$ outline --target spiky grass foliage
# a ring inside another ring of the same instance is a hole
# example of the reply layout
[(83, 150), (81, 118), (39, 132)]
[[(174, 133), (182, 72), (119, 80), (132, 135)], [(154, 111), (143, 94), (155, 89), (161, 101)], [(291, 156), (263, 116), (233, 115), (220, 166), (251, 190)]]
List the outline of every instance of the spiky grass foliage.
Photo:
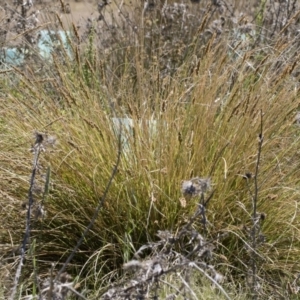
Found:
[[(89, 48), (82, 57), (77, 44), (72, 44), (74, 61), (67, 55), (62, 58), (55, 55), (45, 74), (35, 73), (31, 70), (15, 70), (16, 82), (14, 86), (6, 86), (0, 103), (1, 115), (1, 220), (2, 243), (20, 244), (23, 232), (25, 219), (20, 206), (26, 198), (32, 161), (30, 148), (35, 130), (44, 134), (46, 152), (41, 155), (35, 202), (41, 201), (46, 169), (51, 168), (51, 183), (49, 196), (45, 202), (46, 217), (34, 221), (32, 235), (36, 240), (35, 257), (40, 267), (49, 268), (50, 262), (62, 263), (75, 245), (89, 221), (109, 179), (116, 160), (119, 126), (112, 118), (131, 118), (130, 126), (121, 126), (123, 141), (122, 158), (112, 187), (96, 222), (69, 266), (70, 270), (79, 274), (82, 286), (100, 288), (119, 277), (121, 265), (128, 260), (138, 247), (155, 238), (157, 230), (171, 229), (175, 232), (194, 212), (198, 201), (190, 199), (184, 208), (181, 201), (180, 186), (182, 180), (198, 176), (211, 178), (215, 193), (207, 211), (210, 224), (207, 235), (213, 236), (219, 232), (228, 233), (228, 237), (219, 244), (214, 261), (234, 284), (245, 283), (251, 258), (249, 249), (252, 205), (253, 179), (250, 174), (255, 172), (258, 144), (257, 140), (261, 125), (260, 112), (263, 112), (264, 141), (258, 175), (259, 189), (258, 210), (266, 216), (261, 228), (266, 240), (257, 250), (259, 259), (257, 273), (263, 293), (269, 294), (272, 289), (280, 290), (293, 274), (299, 271), (298, 187), (298, 157), (299, 127), (293, 122), (298, 108), (299, 86), (292, 75), (297, 57), (292, 58), (297, 46), (280, 38), (264, 51), (241, 44), (234, 47), (213, 34), (206, 47), (195, 47), (194, 40), (185, 59), (171, 73), (162, 75), (165, 60), (159, 61), (150, 68), (145, 67), (146, 54), (143, 44), (113, 49), (105, 54), (97, 53), (91, 33)], [(5, 255), (10, 259), (11, 251)]]

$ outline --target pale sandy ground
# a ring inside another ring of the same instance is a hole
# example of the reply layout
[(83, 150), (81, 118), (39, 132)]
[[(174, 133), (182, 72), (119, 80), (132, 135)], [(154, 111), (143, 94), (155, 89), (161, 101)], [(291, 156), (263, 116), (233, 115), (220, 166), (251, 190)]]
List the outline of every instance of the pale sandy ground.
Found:
[(97, 18), (99, 14), (97, 11), (97, 1), (95, 1), (83, 0), (79, 2), (71, 1), (65, 3), (69, 3), (71, 13), (69, 14), (60, 13), (61, 17), (65, 20), (66, 24), (70, 24), (72, 22), (77, 23), (75, 24), (80, 23), (87, 20), (87, 18)]
[[(62, 1), (65, 5), (65, 7), (70, 7), (70, 13), (64, 13), (61, 8), (61, 1), (57, 0), (30, 0), (33, 2), (33, 6), (29, 11), (28, 15), (38, 10), (40, 13), (38, 17), (39, 21), (39, 26), (47, 22), (55, 20), (55, 16), (54, 12), (58, 12), (58, 14), (63, 21), (64, 25), (69, 26), (72, 22), (78, 25), (83, 25), (80, 23), (85, 23), (88, 18), (95, 20), (99, 17), (98, 8), (98, 3), (102, 3), (106, 0), (76, 0)], [(117, 10), (118, 12), (117, 6), (122, 7), (122, 10), (129, 11), (133, 10), (137, 5), (137, 3), (141, 4), (144, 0), (108, 0), (109, 4), (105, 8), (103, 12), (105, 16), (105, 19), (109, 20), (109, 17), (112, 11), (116, 18), (118, 15)], [(5, 16), (5, 7), (9, 7), (8, 11), (12, 11), (16, 10), (15, 0), (7, 0), (9, 1), (0, 0), (0, 27), (4, 27), (3, 26), (8, 15)], [(16, 12), (20, 13), (20, 7), (19, 5)], [(24, 2), (28, 0), (22, 0)]]
[(79, 2), (75, 1), (71, 1), (65, 2), (66, 8), (70, 7), (70, 13), (64, 13), (61, 8), (61, 4), (60, 1), (46, 1), (44, 0), (40, 10), (42, 12), (40, 18), (41, 23), (48, 22), (53, 22), (58, 19), (53, 12), (57, 12), (59, 17), (62, 19), (64, 26), (68, 29), (73, 23), (77, 26), (82, 27), (86, 22), (87, 18), (93, 19), (97, 18), (99, 14), (97, 11), (97, 1), (83, 0)]
[[(66, 6), (70, 6), (70, 13), (64, 13), (60, 12), (60, 15), (63, 20), (65, 25), (68, 26), (73, 23), (79, 26), (83, 26), (88, 18), (96, 21), (99, 17), (98, 7), (98, 3), (103, 3), (103, 0), (98, 1), (96, 0), (83, 0), (77, 1), (71, 0), (73, 1), (65, 1)], [(124, 12), (132, 12), (138, 5), (139, 7), (144, 0), (108, 0), (109, 4), (104, 8), (102, 12), (105, 17), (105, 20), (109, 22), (109, 21), (113, 12), (115, 18), (118, 18), (118, 11), (120, 7)], [(60, 1), (52, 1), (48, 4), (51, 11), (51, 6), (61, 7)]]

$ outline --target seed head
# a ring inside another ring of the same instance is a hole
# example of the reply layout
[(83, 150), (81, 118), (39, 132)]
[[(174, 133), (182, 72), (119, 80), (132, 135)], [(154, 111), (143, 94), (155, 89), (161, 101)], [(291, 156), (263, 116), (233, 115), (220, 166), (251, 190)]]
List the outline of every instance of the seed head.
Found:
[(183, 181), (182, 184), (182, 194), (186, 197), (194, 197), (203, 194), (209, 190), (211, 186), (211, 183), (210, 178), (202, 178), (196, 177), (189, 180)]

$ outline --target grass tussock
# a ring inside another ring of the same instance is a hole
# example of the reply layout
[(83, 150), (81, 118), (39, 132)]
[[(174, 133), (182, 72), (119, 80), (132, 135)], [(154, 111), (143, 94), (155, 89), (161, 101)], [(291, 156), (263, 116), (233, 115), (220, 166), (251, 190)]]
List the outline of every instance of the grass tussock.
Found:
[[(42, 146), (34, 180), (30, 238), (26, 246), (26, 259), (21, 292), (31, 294), (33, 289), (42, 290), (38, 283), (48, 277), (51, 265), (54, 278), (89, 223), (111, 177), (120, 149), (121, 154), (116, 173), (97, 218), (66, 270), (76, 278), (76, 289), (91, 299), (105, 293), (104, 300), (131, 295), (136, 300), (139, 294), (134, 293), (149, 288), (155, 297), (165, 298), (176, 290), (174, 298), (188, 294), (197, 299), (223, 299), (244, 299), (237, 294), (248, 293), (253, 298), (296, 297), (298, 284), (300, 237), (298, 217), (299, 179), (299, 126), (297, 116), (299, 105), (298, 45), (296, 27), (299, 22), (298, 5), (278, 8), (273, 2), (260, 1), (260, 11), (253, 8), (249, 16), (239, 15), (243, 7), (231, 6), (225, 0), (221, 6), (215, 3), (159, 6), (139, 8), (134, 13), (125, 6), (116, 19), (99, 8), (99, 20), (89, 20), (82, 35), (74, 26), (67, 38), (68, 52), (59, 34), (53, 36), (56, 46), (48, 60), (41, 56), (26, 34), (21, 42), (33, 50), (28, 53), (24, 64), (4, 69), (1, 78), (0, 114), (1, 156), (0, 180), (1, 226), (1, 277), (5, 283), (3, 293), (8, 294), (17, 264), (26, 221), (28, 191), (36, 136), (42, 136)], [(210, 279), (221, 273), (224, 292)], [(158, 259), (162, 271), (153, 275), (154, 263)], [(156, 235), (161, 231), (169, 233), (167, 240)], [(202, 255), (208, 244), (211, 245), (208, 258)], [(126, 266), (134, 263), (134, 273), (127, 272)], [(108, 285), (124, 283), (123, 290)], [(136, 259), (139, 249), (148, 250)], [(194, 262), (201, 271), (190, 268)], [(283, 13), (290, 13), (283, 23)], [(130, 279), (138, 283), (130, 286)], [(178, 275), (177, 266), (183, 272)], [(124, 286), (133, 292), (124, 291)]]

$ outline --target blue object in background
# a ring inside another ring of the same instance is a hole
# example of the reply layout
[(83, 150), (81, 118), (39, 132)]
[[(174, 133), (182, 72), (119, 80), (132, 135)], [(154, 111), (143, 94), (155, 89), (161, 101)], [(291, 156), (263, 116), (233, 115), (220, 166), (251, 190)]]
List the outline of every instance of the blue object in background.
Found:
[[(37, 44), (39, 53), (42, 57), (47, 59), (51, 58), (51, 52), (57, 47), (64, 47), (70, 58), (71, 56), (71, 48), (68, 42), (68, 38), (66, 37), (71, 33), (64, 31), (60, 30), (56, 32), (51, 30), (41, 30), (39, 33), (39, 37), (38, 42)], [(58, 37), (57, 35), (59, 35), (59, 39)]]
[(22, 64), (24, 61), (25, 56), (22, 50), (15, 47), (13, 48), (4, 48), (0, 49), (0, 60), (1, 64), (9, 65), (13, 65), (16, 66)]
[[(38, 32), (38, 37), (36, 47), (36, 49), (33, 48), (33, 51), (36, 51), (40, 57), (47, 60), (51, 59), (51, 54), (56, 48), (63, 47), (65, 48), (67, 54), (72, 57), (71, 47), (69, 46), (67, 35), (70, 33), (61, 30), (56, 32), (52, 30), (42, 30)], [(10, 48), (4, 47), (0, 51), (0, 61), (2, 66), (18, 66), (24, 63), (25, 57), (25, 49), (14, 47)], [(59, 35), (59, 38), (56, 36)]]
[(141, 120), (140, 121), (131, 119), (132, 118), (125, 117), (121, 118), (113, 117), (111, 118), (112, 122), (112, 127), (115, 133), (117, 138), (118, 138), (121, 133), (121, 135), (122, 149), (124, 153), (129, 154), (131, 149), (130, 146), (131, 148), (130, 140), (135, 137), (134, 136), (134, 129), (138, 129), (137, 130), (146, 134), (146, 136), (154, 137), (157, 133), (157, 121), (153, 119)]

